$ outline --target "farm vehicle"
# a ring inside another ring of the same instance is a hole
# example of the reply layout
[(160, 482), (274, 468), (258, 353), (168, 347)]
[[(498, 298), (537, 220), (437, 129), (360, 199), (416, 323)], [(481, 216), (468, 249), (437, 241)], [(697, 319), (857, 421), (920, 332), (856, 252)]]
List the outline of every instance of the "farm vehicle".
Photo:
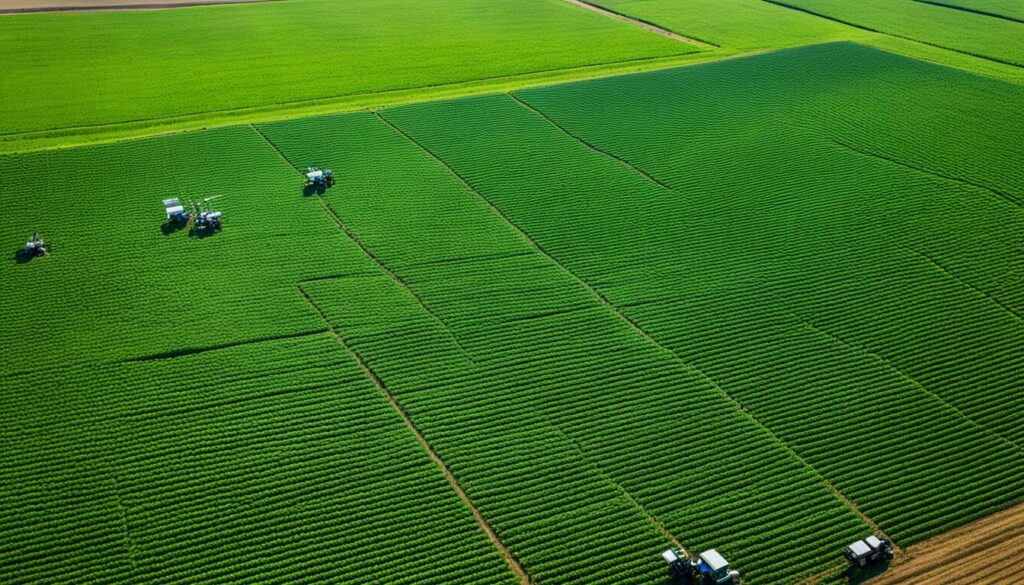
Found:
[(673, 583), (677, 583), (681, 585), (736, 585), (740, 583), (739, 572), (729, 570), (729, 565), (722, 555), (712, 548), (700, 554), (697, 560), (692, 560), (684, 553), (676, 549), (668, 549), (661, 554), (668, 566), (668, 571)]
[(857, 541), (848, 546), (844, 556), (853, 568), (862, 568), (892, 559), (894, 554), (892, 542), (886, 538), (880, 539), (873, 535), (861, 540)]

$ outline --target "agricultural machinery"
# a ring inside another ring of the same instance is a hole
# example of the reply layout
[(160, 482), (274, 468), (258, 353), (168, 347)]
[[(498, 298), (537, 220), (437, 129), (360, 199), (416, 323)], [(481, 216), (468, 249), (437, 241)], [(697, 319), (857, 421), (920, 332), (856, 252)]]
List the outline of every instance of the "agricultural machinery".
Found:
[(321, 194), (327, 188), (331, 187), (334, 183), (333, 172), (329, 169), (322, 170), (316, 167), (308, 167), (305, 176), (305, 188), (308, 194), (309, 190), (314, 190)]
[(29, 240), (26, 244), (23, 252), (24, 256), (28, 258), (45, 256), (47, 253), (44, 240), (39, 237), (38, 233), (34, 232)]
[(884, 561), (893, 559), (893, 546), (891, 541), (886, 538), (880, 539), (873, 535), (861, 540), (857, 541), (848, 546), (844, 555), (852, 567), (861, 568)]
[(168, 225), (177, 228), (185, 227), (191, 221), (191, 216), (180, 203), (177, 198), (173, 198), (163, 200)]
[(662, 552), (662, 557), (668, 565), (668, 571), (673, 583), (684, 585), (738, 585), (740, 581), (738, 572), (729, 570), (728, 562), (714, 549), (708, 550), (701, 553), (696, 561), (689, 558), (683, 553), (676, 549), (670, 549)]
[(222, 212), (218, 211), (213, 211), (210, 209), (209, 202), (221, 196), (214, 196), (203, 199), (200, 203), (193, 203), (194, 211), (194, 229), (199, 230), (210, 230), (219, 231), (222, 227)]

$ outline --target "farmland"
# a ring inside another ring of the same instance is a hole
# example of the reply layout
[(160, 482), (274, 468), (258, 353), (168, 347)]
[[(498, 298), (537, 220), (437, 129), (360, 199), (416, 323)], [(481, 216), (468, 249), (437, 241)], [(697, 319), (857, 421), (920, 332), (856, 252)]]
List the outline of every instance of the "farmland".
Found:
[[(600, 0), (621, 19), (560, 0), (429, 2), (285, 0), (167, 10), (0, 16), (0, 140), (0, 238), (8, 247), (0, 278), (0, 583), (397, 583), (666, 585), (663, 549), (719, 550), (748, 584), (858, 581), (841, 556), (847, 544), (873, 533), (893, 539), (892, 579), (935, 573), (960, 541), (991, 547), (1014, 567), (1024, 488), (1024, 101), (1015, 4), (996, 0), (865, 2), (856, 10), (825, 0)], [(210, 198), (225, 220), (220, 232), (164, 223), (163, 198)], [(304, 188), (306, 167), (333, 168), (333, 187)], [(46, 238), (49, 255), (28, 258), (19, 247), (34, 230)]]

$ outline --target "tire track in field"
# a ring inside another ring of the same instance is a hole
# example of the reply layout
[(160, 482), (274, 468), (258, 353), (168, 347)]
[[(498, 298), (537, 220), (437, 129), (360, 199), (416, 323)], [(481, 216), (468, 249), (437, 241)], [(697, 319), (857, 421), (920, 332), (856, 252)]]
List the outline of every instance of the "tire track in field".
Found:
[(651, 182), (662, 188), (678, 193), (676, 190), (664, 182), (643, 170), (635, 166), (625, 159), (609, 151), (603, 149), (573, 133), (542, 112), (527, 103), (510, 91), (505, 94), (512, 100), (524, 108), (540, 117), (562, 133), (591, 150), (622, 165)]
[(651, 22), (641, 19), (604, 7), (586, 0), (565, 0), (570, 4), (595, 12), (602, 15), (629, 23), (651, 32), (671, 39), (705, 48), (709, 46), (720, 48), (720, 45), (707, 41), (681, 35)]
[[(466, 358), (472, 363), (477, 363), (474, 358), (463, 345), (445, 321), (423, 301), (419, 294), (414, 291), (405, 280), (398, 275), (367, 247), (365, 243), (357, 236), (351, 230), (325, 201), (323, 197), (317, 197), (318, 203), (323, 210), (352, 242), (389, 277), (399, 286), (414, 298), (414, 299), (427, 314), (440, 325)], [(306, 176), (297, 168), (291, 162), (275, 144), (261, 131), (253, 124), (247, 125), (268, 144), (286, 164), (303, 178)]]
[(883, 35), (937, 48), (1018, 68), (1024, 68), (1022, 64), (997, 57), (987, 56), (946, 46), (912, 37), (885, 31), (832, 16), (806, 8), (790, 4), (780, 0), (761, 0), (767, 3), (820, 18), (832, 21), (843, 25), (877, 34)]
[[(546, 249), (470, 183), (449, 164), (410, 135), (376, 111), (372, 113), (383, 123), (405, 138), (444, 168), (527, 243), (534, 247), (541, 255), (567, 275), (591, 296), (650, 344), (666, 355), (667, 358), (686, 370), (694, 373), (744, 416), (776, 443), (784, 449), (788, 456), (819, 479), (840, 503), (849, 509), (871, 528), (884, 535), (876, 523), (860, 510), (856, 503), (843, 494), (840, 490), (797, 453), (785, 442), (698, 366), (688, 363), (674, 351), (662, 343), (627, 315), (606, 296), (552, 256)], [(901, 550), (894, 543), (897, 554)]]
[(972, 291), (983, 296), (990, 301), (994, 303), (1005, 312), (1019, 321), (1024, 321), (1024, 318), (1016, 311), (989, 293), (967, 282), (958, 276), (934, 257), (919, 250), (907, 248), (908, 251), (924, 259), (932, 266)]
[(913, 1), (924, 4), (965, 12), (1006, 20), (1019, 23), (1024, 23), (1024, 19), (1014, 17), (969, 7), (952, 4), (935, 0), (913, 0)]
[(517, 577), (521, 585), (531, 585), (531, 580), (527, 572), (512, 553), (508, 549), (480, 511), (471, 500), (441, 457), (437, 454), (415, 424), (411, 417), (365, 360), (352, 348), (331, 324), (326, 314), (301, 285), (298, 285), (299, 292), (321, 317), (335, 340), (358, 365), (364, 374), (401, 418), (406, 426), (427, 453), (430, 458), (439, 468), (452, 489), (465, 506), (469, 509), (478, 526), (485, 534), (495, 548), (504, 558), (510, 569)]
[(1016, 207), (1024, 209), (1024, 201), (1017, 195), (952, 175), (930, 170), (900, 160), (894, 157), (880, 154), (850, 144), (834, 137), (828, 139), (838, 146), (858, 154), (875, 158), (924, 174), (985, 190)]

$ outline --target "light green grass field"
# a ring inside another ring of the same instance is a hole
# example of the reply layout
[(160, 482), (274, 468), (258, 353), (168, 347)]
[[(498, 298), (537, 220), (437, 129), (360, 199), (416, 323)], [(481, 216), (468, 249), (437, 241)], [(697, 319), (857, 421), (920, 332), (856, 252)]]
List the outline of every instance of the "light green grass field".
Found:
[(613, 63), (682, 55), (698, 50), (696, 46), (670, 40), (557, 0), (427, 0), (411, 3), (398, 0), (292, 0), (260, 4), (209, 6), (175, 10), (13, 15), (0, 16), (0, 135), (164, 119), (238, 109), (286, 105), (370, 93), (382, 93)]

